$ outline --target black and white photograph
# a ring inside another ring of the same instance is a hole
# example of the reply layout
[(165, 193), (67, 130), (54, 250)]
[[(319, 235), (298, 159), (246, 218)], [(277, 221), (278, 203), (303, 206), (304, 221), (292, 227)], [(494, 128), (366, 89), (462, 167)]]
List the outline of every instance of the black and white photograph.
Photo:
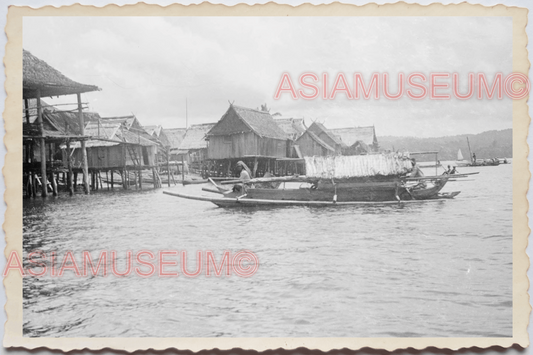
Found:
[(22, 123), (22, 253), (8, 255), (7, 272), (22, 273), (22, 336), (29, 339), (72, 338), (513, 338), (517, 333), (513, 326), (513, 182), (516, 160), (527, 156), (513, 148), (513, 119), (517, 102), (527, 97), (530, 84), (526, 73), (517, 72), (513, 56), (513, 16), (325, 16), (23, 16), (22, 49), (22, 103), (17, 120)]

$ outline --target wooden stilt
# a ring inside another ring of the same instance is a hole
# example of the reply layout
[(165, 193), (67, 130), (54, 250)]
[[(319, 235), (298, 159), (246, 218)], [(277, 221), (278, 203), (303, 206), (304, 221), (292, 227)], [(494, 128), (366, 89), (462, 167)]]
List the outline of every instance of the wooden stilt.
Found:
[(46, 145), (44, 135), (44, 130), (42, 116), (42, 107), (40, 95), (40, 91), (38, 88), (37, 93), (37, 120), (41, 137), (39, 140), (40, 142), (40, 147), (41, 169), (41, 185), (42, 183), (41, 192), (41, 196), (46, 197), (48, 193), (47, 190), (47, 179), (46, 156)]
[[(170, 147), (167, 147), (166, 154), (167, 152), (167, 171), (168, 187), (170, 187), (170, 174), (171, 176), (170, 169)], [(183, 157), (182, 159), (182, 171), (183, 169)]]
[(55, 178), (55, 176), (54, 172), (51, 172), (50, 175), (50, 180), (52, 187), (53, 196), (57, 196), (58, 195), (57, 182)]
[(106, 170), (106, 180), (107, 190), (110, 190), (110, 185), (108, 173), (108, 170)]
[[(182, 179), (182, 183), (183, 183), (185, 179), (184, 170), (184, 158), (182, 154), (182, 161), (181, 159), (182, 165), (181, 163)], [(169, 182), (169, 187), (170, 185), (170, 180)]]
[(115, 171), (111, 170), (111, 175), (110, 173), (111, 181), (111, 188), (113, 191), (114, 187), (114, 172)]
[[(88, 164), (86, 144), (85, 140), (82, 140), (81, 143), (82, 165), (83, 179), (83, 183), (85, 190), (85, 194), (89, 194), (88, 169)], [(77, 94), (78, 112), (78, 117), (80, 125), (81, 135), (84, 136), (85, 134), (85, 127), (83, 113), (82, 109), (81, 94), (79, 93)]]
[(67, 166), (68, 170), (67, 177), (67, 188), (69, 192), (69, 194), (71, 197), (74, 193), (72, 178), (73, 178), (72, 165), (71, 159), (70, 142), (68, 139), (66, 143)]

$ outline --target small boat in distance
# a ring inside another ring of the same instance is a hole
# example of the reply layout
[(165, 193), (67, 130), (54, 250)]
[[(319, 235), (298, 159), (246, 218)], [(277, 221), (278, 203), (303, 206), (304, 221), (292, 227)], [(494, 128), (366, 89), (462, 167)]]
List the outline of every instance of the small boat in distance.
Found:
[(459, 149), (457, 155), (457, 159), (455, 163), (456, 166), (459, 167), (463, 167), (470, 166), (471, 163), (469, 161), (465, 160), (461, 151), (461, 149)]

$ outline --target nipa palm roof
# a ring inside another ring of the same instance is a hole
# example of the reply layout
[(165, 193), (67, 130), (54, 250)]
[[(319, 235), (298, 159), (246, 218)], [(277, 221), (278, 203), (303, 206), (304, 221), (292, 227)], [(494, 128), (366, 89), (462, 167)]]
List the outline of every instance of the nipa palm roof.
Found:
[(183, 150), (200, 149), (207, 148), (206, 134), (216, 125), (213, 123), (209, 123), (207, 124), (203, 124), (191, 125), (187, 130), (182, 142), (179, 147), (179, 150)]
[[(309, 130), (308, 130), (304, 133), (307, 134), (316, 142), (321, 146), (330, 151), (335, 152), (335, 151), (336, 150), (326, 143), (316, 135), (316, 134)], [(298, 144), (298, 140), (303, 139), (304, 134), (297, 139), (295, 143)]]
[(355, 127), (335, 129), (331, 129), (330, 131), (341, 139), (347, 146), (351, 146), (358, 141), (365, 143), (367, 145), (371, 145), (374, 143), (375, 135), (375, 129), (372, 125), (368, 127)]
[(295, 139), (305, 132), (306, 128), (303, 118), (281, 118), (277, 119), (274, 119), (276, 123), (290, 138)]
[(78, 83), (68, 78), (60, 72), (42, 60), (32, 55), (29, 51), (23, 50), (23, 99), (36, 98), (39, 91), (41, 97), (48, 97), (73, 94), (95, 91), (101, 90), (97, 86)]
[(318, 122), (315, 121), (309, 128), (311, 131), (318, 135), (322, 132), (326, 134), (335, 144), (342, 145), (342, 142), (343, 143), (339, 137), (334, 134), (322, 124)]
[[(284, 140), (288, 138), (287, 134), (278, 126), (272, 117), (269, 112), (261, 111), (238, 106), (234, 105), (230, 105), (230, 108), (226, 112), (219, 122), (219, 124), (232, 109), (237, 115), (249, 128), (252, 131), (261, 137), (265, 137), (270, 138)], [(209, 135), (226, 135), (236, 133), (238, 133), (231, 130), (231, 127), (219, 125), (218, 123), (209, 133)]]
[(167, 137), (168, 140), (170, 145), (170, 149), (178, 149), (180, 145), (183, 140), (186, 133), (186, 129), (184, 128), (174, 128), (172, 129), (163, 129), (163, 131)]

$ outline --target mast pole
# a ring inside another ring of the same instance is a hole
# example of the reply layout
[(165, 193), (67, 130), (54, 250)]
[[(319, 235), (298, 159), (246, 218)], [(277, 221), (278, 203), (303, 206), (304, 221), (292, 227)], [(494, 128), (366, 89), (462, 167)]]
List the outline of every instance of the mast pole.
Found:
[(469, 140), (469, 139), (467, 136), (467, 140), (469, 151), (469, 155), (471, 163), (472, 164), (476, 162), (473, 162), (473, 158), (470, 145)]

